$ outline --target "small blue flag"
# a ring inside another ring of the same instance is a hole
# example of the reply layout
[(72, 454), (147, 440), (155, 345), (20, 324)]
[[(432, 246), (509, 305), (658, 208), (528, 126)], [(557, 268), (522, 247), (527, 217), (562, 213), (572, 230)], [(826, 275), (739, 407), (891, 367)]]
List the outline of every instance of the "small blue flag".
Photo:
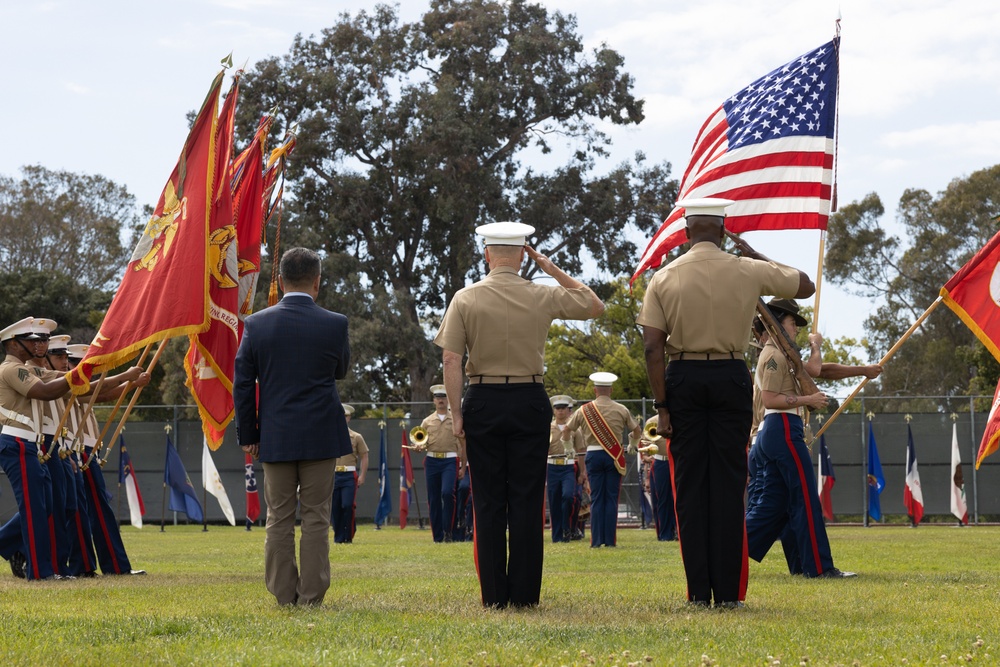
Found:
[(203, 521), (203, 512), (195, 490), (187, 474), (180, 457), (168, 434), (166, 440), (166, 456), (164, 476), (164, 482), (170, 489), (168, 509), (185, 513), (190, 520), (197, 522)]
[(379, 503), (377, 507), (374, 519), (375, 525), (381, 527), (392, 510), (391, 489), (389, 484), (386, 439), (386, 430), (384, 426), (380, 428), (380, 453), (379, 476)]
[(869, 425), (868, 452), (868, 488), (869, 492), (868, 513), (871, 518), (881, 522), (882, 516), (880, 505), (880, 495), (885, 485), (885, 480), (882, 469), (875, 439), (871, 419)]

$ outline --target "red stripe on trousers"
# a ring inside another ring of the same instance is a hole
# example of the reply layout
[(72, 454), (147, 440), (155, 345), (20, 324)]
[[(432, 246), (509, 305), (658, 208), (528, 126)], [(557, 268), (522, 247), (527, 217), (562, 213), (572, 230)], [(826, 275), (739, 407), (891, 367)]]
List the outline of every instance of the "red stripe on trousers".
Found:
[(24, 502), (25, 511), (28, 528), (28, 543), (29, 557), (31, 561), (33, 574), (35, 578), (39, 578), (38, 573), (38, 564), (37, 549), (34, 536), (34, 519), (31, 506), (28, 483), (28, 479), (26, 467), (26, 451), (25, 442), (20, 438), (14, 438), (19, 447), (19, 458), (22, 486), (22, 495)]
[(100, 523), (102, 533), (110, 555), (114, 568), (115, 574), (122, 574), (105, 520), (104, 513), (102, 510), (98, 493), (93, 477), (94, 474), (102, 474), (99, 467), (96, 472), (88, 467), (87, 471), (90, 475), (85, 474), (94, 500), (95, 509)]
[(807, 519), (809, 536), (816, 568), (816, 575), (822, 574), (822, 568), (814, 524), (809, 490), (807, 486), (802, 463), (798, 456), (791, 438), (790, 429), (789, 417), (787, 413), (780, 413), (782, 418), (785, 434), (785, 440), (797, 468), (805, 507), (805, 511)]

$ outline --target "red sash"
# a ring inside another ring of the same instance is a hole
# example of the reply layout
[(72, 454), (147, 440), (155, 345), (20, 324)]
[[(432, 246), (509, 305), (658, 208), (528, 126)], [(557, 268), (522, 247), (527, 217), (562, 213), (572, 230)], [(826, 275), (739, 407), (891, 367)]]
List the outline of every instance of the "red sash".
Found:
[(582, 413), (587, 424), (595, 438), (602, 447), (612, 458), (620, 474), (624, 475), (626, 466), (624, 449), (593, 402), (588, 402), (582, 408)]

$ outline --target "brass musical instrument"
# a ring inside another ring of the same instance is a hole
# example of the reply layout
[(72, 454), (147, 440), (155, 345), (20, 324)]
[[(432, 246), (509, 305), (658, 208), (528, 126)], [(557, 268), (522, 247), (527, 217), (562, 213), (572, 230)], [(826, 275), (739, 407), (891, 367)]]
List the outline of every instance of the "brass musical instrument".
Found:
[(663, 436), (658, 435), (657, 428), (657, 423), (654, 421), (647, 424), (644, 429), (643, 434), (644, 439), (650, 443), (657, 442), (663, 438)]
[(409, 438), (411, 443), (418, 448), (422, 448), (425, 447), (428, 439), (428, 432), (422, 425), (412, 428), (409, 434)]
[(646, 446), (637, 448), (638, 452), (647, 454), (651, 455), (655, 455), (659, 453), (659, 449), (658, 445), (652, 443)]

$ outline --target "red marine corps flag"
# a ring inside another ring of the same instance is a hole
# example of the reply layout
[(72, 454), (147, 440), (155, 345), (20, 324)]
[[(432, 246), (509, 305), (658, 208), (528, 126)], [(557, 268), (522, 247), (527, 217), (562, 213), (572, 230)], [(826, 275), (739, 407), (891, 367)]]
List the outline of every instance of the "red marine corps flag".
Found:
[(231, 188), (232, 174), (231, 160), (239, 79), (243, 71), (237, 71), (217, 122), (212, 209), (208, 231), (208, 253), (207, 272), (210, 325), (208, 330), (191, 336), (189, 349), (185, 358), (186, 382), (198, 407), (206, 442), (212, 451), (221, 446), (226, 426), (233, 419), (232, 378), (237, 341), (239, 298), (237, 240)]
[[(726, 226), (731, 232), (786, 229), (826, 229), (831, 206), (834, 165), (839, 44), (839, 37), (761, 77), (723, 102), (706, 120), (696, 136), (689, 163), (681, 181), (677, 200), (712, 197), (729, 199), (737, 202), (727, 209)], [(668, 252), (686, 242), (684, 209), (675, 206), (644, 252), (632, 280), (648, 269), (658, 267)]]
[(1000, 232), (998, 232), (941, 288), (940, 295), (945, 305), (951, 308), (1000, 362)]
[(107, 313), (85, 357), (68, 377), (74, 394), (88, 391), (92, 374), (118, 366), (130, 359), (149, 344), (175, 336), (199, 333), (208, 329), (207, 237), (213, 202), (216, 120), (221, 83), (224, 75), (224, 70), (215, 77), (187, 138), (177, 163), (135, 248)]

